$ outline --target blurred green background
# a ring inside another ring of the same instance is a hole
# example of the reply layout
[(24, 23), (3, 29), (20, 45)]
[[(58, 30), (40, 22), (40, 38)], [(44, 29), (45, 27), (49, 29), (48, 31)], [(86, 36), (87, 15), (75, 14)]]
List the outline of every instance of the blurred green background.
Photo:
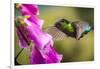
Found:
[[(61, 62), (67, 62), (82, 61), (90, 61), (94, 60), (94, 31), (92, 31), (90, 32), (82, 38), (80, 40), (76, 40), (76, 39), (70, 37), (66, 37), (65, 39), (58, 41), (54, 41), (54, 46), (58, 53), (63, 54), (63, 58)], [(55, 6), (43, 5), (39, 5), (39, 9), (40, 13), (38, 17), (39, 17), (39, 18), (44, 20), (44, 23), (43, 28), (47, 28), (53, 25), (54, 25), (54, 24), (58, 19), (65, 18), (69, 20), (70, 21), (87, 21), (87, 22), (92, 24), (93, 26), (94, 24), (94, 10), (93, 8), (89, 8), (75, 7)], [(23, 64), (29, 64), (29, 62), (28, 55), (27, 55), (25, 50), (23, 50), (23, 51), (20, 55), (17, 60), (18, 63)], [(21, 49), (20, 48), (18, 44), (18, 37), (16, 35), (15, 33), (15, 57)], [(15, 15), (17, 15), (18, 14), (16, 8), (15, 11)]]

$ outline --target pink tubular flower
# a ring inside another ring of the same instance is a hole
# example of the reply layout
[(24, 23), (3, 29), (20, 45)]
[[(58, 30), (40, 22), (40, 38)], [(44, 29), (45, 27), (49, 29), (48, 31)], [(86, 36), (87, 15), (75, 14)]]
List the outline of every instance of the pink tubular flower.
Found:
[(22, 9), (20, 11), (22, 15), (39, 15), (39, 11), (38, 6), (37, 6), (33, 4), (18, 4), (19, 7), (18, 8)]
[[(39, 11), (38, 6), (31, 4), (22, 4), (20, 7), (22, 8), (19, 8), (20, 12), (24, 17), (19, 18), (19, 23), (21, 24), (16, 26), (17, 30), (16, 29), (19, 38), (21, 47), (23, 48), (27, 46), (30, 46), (30, 43), (34, 43), (34, 46), (31, 53), (30, 60), (30, 64), (36, 64), (51, 63), (59, 63), (61, 61), (62, 57), (62, 55), (59, 55), (55, 50), (53, 47), (53, 45), (52, 36), (42, 30), (43, 20), (39, 19), (37, 16), (38, 13), (39, 15)], [(27, 16), (29, 17), (26, 17)]]

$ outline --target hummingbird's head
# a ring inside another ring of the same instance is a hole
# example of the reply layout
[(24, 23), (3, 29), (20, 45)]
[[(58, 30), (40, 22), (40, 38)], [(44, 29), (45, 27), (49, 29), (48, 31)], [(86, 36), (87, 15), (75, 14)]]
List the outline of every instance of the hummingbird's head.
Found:
[(64, 25), (70, 24), (69, 23), (69, 21), (65, 19), (61, 19), (57, 21), (54, 26), (58, 28), (58, 29), (62, 29)]

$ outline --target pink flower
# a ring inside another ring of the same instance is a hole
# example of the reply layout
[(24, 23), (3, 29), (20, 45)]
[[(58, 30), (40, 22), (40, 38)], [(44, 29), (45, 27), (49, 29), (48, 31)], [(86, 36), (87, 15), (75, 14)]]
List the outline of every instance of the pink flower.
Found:
[(25, 17), (22, 17), (18, 19), (19, 21), (19, 25), (16, 26), (17, 30), (16, 29), (20, 42), (20, 46), (23, 48), (31, 45), (30, 44), (30, 43), (34, 43), (35, 44), (32, 50), (30, 58), (30, 64), (36, 64), (51, 63), (57, 63), (61, 61), (62, 57), (62, 55), (59, 55), (55, 50), (53, 47), (53, 45), (52, 36), (42, 30), (42, 26), (44, 21), (38, 18), (37, 15), (38, 13), (39, 15), (39, 11), (38, 6), (31, 4), (22, 4), (20, 9), (19, 7), (20, 13)]
[(19, 7), (18, 8), (22, 9), (20, 11), (22, 15), (39, 15), (39, 11), (38, 6), (37, 6), (33, 4), (18, 4)]

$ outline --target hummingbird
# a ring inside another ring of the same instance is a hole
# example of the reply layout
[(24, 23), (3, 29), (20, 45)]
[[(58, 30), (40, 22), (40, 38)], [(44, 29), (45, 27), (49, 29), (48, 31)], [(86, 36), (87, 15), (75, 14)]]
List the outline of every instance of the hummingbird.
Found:
[(71, 22), (73, 21), (67, 21), (69, 20), (62, 18), (64, 19), (61, 19), (56, 22), (55, 22), (54, 26), (51, 27), (47, 29), (47, 32), (52, 36), (54, 40), (60, 40), (66, 37), (67, 36), (69, 36), (78, 40), (80, 40), (80, 38), (81, 38), (85, 35), (92, 30), (93, 30), (94, 27), (88, 24), (90, 23), (83, 21), (75, 21)]

